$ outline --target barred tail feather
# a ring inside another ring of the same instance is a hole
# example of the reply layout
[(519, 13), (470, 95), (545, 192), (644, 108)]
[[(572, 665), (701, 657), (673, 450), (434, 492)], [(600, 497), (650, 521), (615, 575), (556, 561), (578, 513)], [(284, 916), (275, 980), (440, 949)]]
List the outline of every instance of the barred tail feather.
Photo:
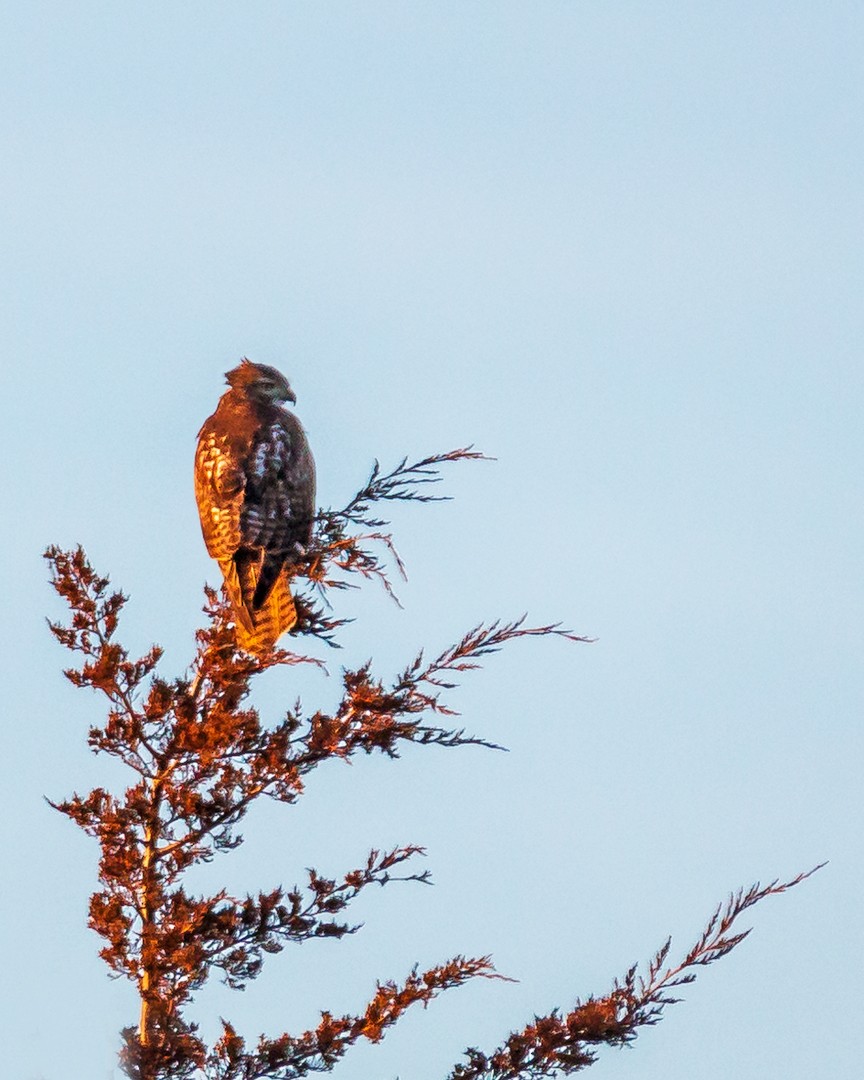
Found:
[(257, 582), (252, 595), (251, 608), (256, 613), (263, 608), (279, 576), (285, 561), (285, 553), (273, 554), (267, 553), (264, 558), (259, 570)]
[[(219, 565), (223, 575), (225, 588), (235, 613), (238, 630), (242, 627), (244, 631), (250, 634), (254, 633), (255, 625), (251, 612), (247, 607), (244, 601), (244, 583), (238, 570), (238, 564), (232, 559), (227, 561), (220, 561)], [(251, 590), (254, 592), (254, 582)]]
[(254, 614), (254, 626), (250, 629), (240, 620), (237, 624), (237, 641), (242, 648), (258, 656), (272, 648), (280, 637), (292, 629), (297, 621), (297, 614), (286, 574), (279, 575), (264, 603)]
[(288, 575), (284, 571), (279, 573), (266, 598), (258, 609), (253, 608), (253, 599), (262, 577), (261, 563), (254, 557), (246, 557), (239, 552), (233, 559), (220, 563), (226, 590), (234, 612), (238, 646), (258, 656), (272, 647), (281, 635), (291, 630), (297, 622), (297, 615), (288, 582)]

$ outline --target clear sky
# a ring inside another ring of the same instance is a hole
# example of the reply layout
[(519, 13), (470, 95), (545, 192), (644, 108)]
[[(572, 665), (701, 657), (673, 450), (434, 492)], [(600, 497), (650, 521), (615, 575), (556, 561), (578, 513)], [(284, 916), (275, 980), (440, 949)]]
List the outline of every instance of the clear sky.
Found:
[[(320, 771), (299, 808), (263, 807), (248, 817), (246, 848), (211, 866), (200, 882), (249, 890), (354, 867), (370, 846), (425, 843), (437, 887), (392, 886), (360, 901), (361, 934), (282, 953), (244, 996), (208, 989), (197, 1012), (207, 1032), (220, 1011), (249, 1034), (312, 1026), (320, 1009), (348, 1011), (363, 1005), (376, 982), (454, 955), (489, 953), (518, 984), (471, 984), (404, 1020), (380, 1047), (358, 1049), (337, 1073), (346, 1080), (439, 1080), (469, 1043), (489, 1048), (536, 1013), (599, 992), (671, 934), (682, 952), (729, 889), (831, 862), (812, 882), (753, 911), (751, 939), (710, 970), (633, 1050), (604, 1053), (595, 1080), (860, 1077), (858, 1015), (862, 946), (862, 240), (864, 12), (859, 2), (467, 2), (74, 3), (9, 0), (1, 16), (2, 411), (4, 616), (0, 629), (3, 693), (2, 1072), (14, 1080), (108, 1080), (115, 1072), (118, 1028), (136, 1018), (132, 991), (109, 980), (85, 921), (98, 849), (41, 800), (123, 778), (84, 746), (101, 704), (61, 679), (65, 658), (42, 621), (60, 614), (39, 554), (48, 543), (81, 544), (132, 598), (122, 636), (134, 650), (160, 640), (169, 677), (189, 662), (204, 581), (218, 578), (202, 544), (190, 482), (195, 434), (223, 390), (222, 374), (245, 354), (289, 374), (318, 464), (322, 504), (340, 504), (364, 479), (370, 465), (474, 442), (498, 461), (452, 471), (452, 504), (399, 511), (395, 534), (411, 575), (400, 612), (376, 593), (345, 597), (347, 664), (373, 655), (382, 674), (397, 670), (421, 644), (440, 649), (480, 619), (529, 613), (532, 621), (560, 620), (597, 643), (519, 642), (468, 679), (454, 700), (468, 729), (510, 747), (510, 753), (427, 750)], [(299, 690), (290, 672), (267, 677), (256, 702), (274, 720)], [(308, 705), (332, 703), (338, 680), (303, 679)]]

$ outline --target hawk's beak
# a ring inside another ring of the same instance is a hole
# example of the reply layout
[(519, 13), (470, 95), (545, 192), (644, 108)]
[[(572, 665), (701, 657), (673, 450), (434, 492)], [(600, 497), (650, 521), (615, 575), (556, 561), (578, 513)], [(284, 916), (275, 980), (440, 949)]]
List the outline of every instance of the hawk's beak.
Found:
[(285, 399), (291, 403), (296, 405), (296, 396), (292, 390), (288, 390), (285, 395)]

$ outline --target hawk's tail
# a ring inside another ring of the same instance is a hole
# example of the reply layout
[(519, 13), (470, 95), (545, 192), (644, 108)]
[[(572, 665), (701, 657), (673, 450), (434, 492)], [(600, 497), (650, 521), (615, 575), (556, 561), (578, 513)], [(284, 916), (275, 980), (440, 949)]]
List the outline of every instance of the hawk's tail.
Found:
[(232, 560), (222, 566), (225, 583), (236, 617), (237, 642), (244, 649), (257, 655), (269, 650), (283, 634), (291, 630), (298, 620), (286, 573), (280, 573), (266, 599), (258, 609), (254, 611), (252, 602), (259, 579), (259, 564), (255, 561), (242, 559), (238, 561)]
[(274, 555), (267, 552), (264, 557), (258, 573), (257, 582), (250, 593), (246, 593), (244, 588), (244, 596), (252, 595), (251, 606), (253, 613), (257, 613), (265, 604), (279, 576), (285, 561), (285, 554)]
[(259, 654), (270, 649), (283, 634), (291, 630), (297, 622), (296, 610), (285, 573), (281, 572), (267, 598), (259, 609), (254, 612), (254, 625), (251, 633), (239, 622), (237, 626), (237, 639), (240, 646), (250, 652)]

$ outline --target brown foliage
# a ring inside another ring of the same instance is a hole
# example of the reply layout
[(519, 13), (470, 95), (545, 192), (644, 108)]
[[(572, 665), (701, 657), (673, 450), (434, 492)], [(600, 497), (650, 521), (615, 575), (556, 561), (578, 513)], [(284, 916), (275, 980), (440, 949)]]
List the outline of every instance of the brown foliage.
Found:
[[(298, 704), (276, 725), (265, 725), (247, 700), (253, 677), (270, 667), (322, 661), (280, 647), (255, 656), (239, 649), (229, 603), (212, 589), (206, 589), (206, 626), (198, 631), (196, 659), (186, 675), (169, 681), (155, 673), (162, 653), (158, 645), (136, 660), (114, 638), (125, 597), (93, 570), (81, 548), (67, 553), (53, 546), (46, 552), (54, 587), (71, 609), (68, 624), (50, 623), (54, 636), (80, 659), (65, 675), (78, 687), (90, 687), (108, 698), (108, 718), (88, 731), (91, 749), (114, 756), (132, 771), (133, 781), (122, 794), (99, 789), (52, 804), (100, 843), (99, 888), (90, 899), (90, 925), (105, 941), (100, 953), (113, 974), (133, 980), (141, 998), (140, 1022), (123, 1031), (122, 1068), (134, 1080), (165, 1080), (203, 1074), (214, 1080), (287, 1080), (330, 1069), (362, 1038), (376, 1043), (407, 1009), (476, 977), (497, 978), (489, 958), (456, 958), (421, 973), (414, 967), (403, 983), (381, 982), (370, 1002), (355, 1015), (337, 1017), (325, 1012), (316, 1030), (261, 1038), (252, 1047), (224, 1020), (222, 1038), (208, 1048), (183, 1011), (214, 971), (233, 989), (258, 976), (266, 955), (314, 937), (341, 937), (357, 930), (344, 913), (366, 886), (429, 879), (429, 872), (412, 869), (424, 850), (411, 844), (385, 852), (372, 850), (363, 865), (331, 879), (309, 869), (306, 885), (243, 896), (189, 894), (182, 883), (185, 870), (243, 842), (238, 828), (250, 804), (261, 795), (292, 805), (303, 793), (305, 776), (325, 760), (379, 752), (395, 759), (404, 745), (495, 746), (446, 724), (455, 711), (441, 699), (456, 677), (510, 641), (531, 635), (577, 638), (555, 625), (528, 627), (523, 620), (477, 626), (430, 661), (421, 652), (390, 682), (373, 673), (371, 662), (342, 674), (343, 697), (333, 713), (305, 713)], [(570, 1013), (537, 1018), (489, 1056), (473, 1048), (451, 1074), (452, 1080), (505, 1080), (569, 1074), (594, 1062), (593, 1046), (625, 1044), (675, 1000), (667, 991), (692, 980), (692, 968), (720, 958), (747, 935), (730, 931), (738, 915), (765, 896), (784, 891), (808, 875), (737, 895), (716, 912), (701, 940), (676, 967), (665, 968), (668, 943), (652, 961), (644, 980), (632, 969), (604, 998), (578, 1003)], [(402, 569), (385, 521), (372, 515), (372, 505), (384, 501), (433, 501), (440, 497), (429, 491), (442, 463), (482, 457), (467, 447), (382, 473), (377, 464), (363, 489), (342, 509), (320, 511), (313, 542), (293, 584), (307, 578), (307, 590), (296, 590), (296, 633), (334, 645), (342, 621), (332, 615), (326, 594), (350, 586), (349, 575), (379, 580), (392, 595), (387, 555)]]
[(569, 1013), (563, 1014), (557, 1010), (543, 1017), (537, 1017), (521, 1031), (511, 1034), (502, 1046), (488, 1055), (472, 1047), (466, 1052), (467, 1062), (454, 1068), (447, 1080), (531, 1080), (572, 1074), (594, 1063), (597, 1055), (592, 1048), (601, 1045), (627, 1045), (633, 1041), (641, 1027), (657, 1024), (665, 1007), (681, 1000), (669, 994), (673, 989), (693, 982), (697, 976), (692, 969), (710, 964), (724, 956), (749, 935), (750, 929), (733, 933), (733, 926), (745, 911), (764, 898), (784, 892), (804, 880), (821, 867), (816, 867), (784, 883), (774, 881), (763, 887), (757, 883), (748, 890), (740, 890), (715, 910), (700, 938), (678, 964), (668, 967), (666, 963), (671, 944), (670, 938), (650, 961), (646, 976), (641, 976), (635, 964), (605, 997), (576, 1003)]

